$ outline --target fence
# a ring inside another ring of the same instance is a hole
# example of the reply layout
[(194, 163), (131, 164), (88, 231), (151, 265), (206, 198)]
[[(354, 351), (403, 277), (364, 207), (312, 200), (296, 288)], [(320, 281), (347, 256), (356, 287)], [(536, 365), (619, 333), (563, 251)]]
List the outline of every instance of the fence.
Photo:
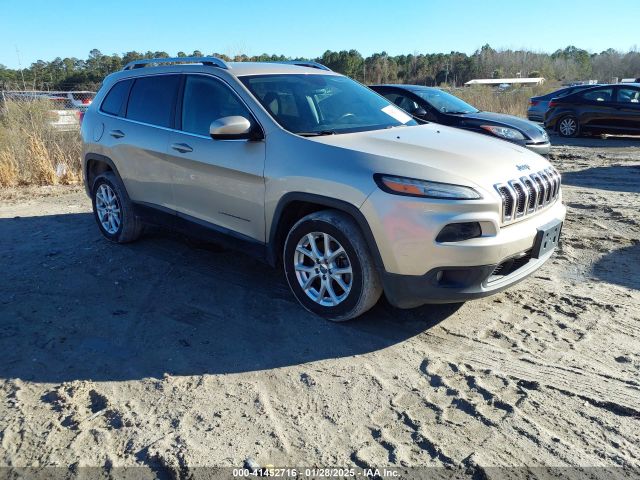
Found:
[(84, 113), (95, 97), (95, 92), (87, 91), (31, 91), (5, 90), (0, 92), (0, 96), (3, 106), (7, 101), (20, 102), (29, 102), (40, 101), (47, 102), (51, 105), (48, 114), (48, 121), (50, 126), (54, 129), (60, 131), (69, 131), (78, 129), (82, 120)]

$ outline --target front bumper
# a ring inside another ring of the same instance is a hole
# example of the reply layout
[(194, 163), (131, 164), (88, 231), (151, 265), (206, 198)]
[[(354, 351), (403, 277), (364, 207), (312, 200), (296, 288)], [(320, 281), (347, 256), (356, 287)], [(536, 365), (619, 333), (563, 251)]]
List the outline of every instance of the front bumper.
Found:
[(541, 155), (545, 156), (549, 154), (551, 149), (551, 145), (549, 141), (545, 143), (526, 144), (525, 147), (530, 150)]
[(402, 275), (385, 272), (382, 277), (385, 295), (390, 303), (399, 308), (413, 308), (428, 303), (456, 303), (485, 297), (499, 292), (523, 280), (544, 264), (553, 255), (553, 251), (538, 259), (528, 259), (523, 251), (527, 261), (507, 275), (501, 276), (494, 274), (498, 267), (509, 261), (497, 264), (468, 267), (438, 267), (421, 276)]
[[(517, 269), (499, 278), (492, 274), (497, 267), (510, 259), (521, 256), (532, 250), (539, 229), (546, 225), (564, 221), (566, 209), (562, 203), (561, 193), (555, 202), (544, 209), (508, 225), (502, 225), (501, 216), (491, 199), (463, 202), (425, 201), (374, 191), (360, 208), (367, 219), (382, 263), (381, 268), (385, 292), (391, 303), (400, 307), (408, 308), (426, 303), (438, 303), (457, 302), (489, 295), (497, 292), (521, 280), (538, 268), (549, 258), (550, 254), (528, 261)], [(456, 242), (439, 242), (435, 240), (439, 232), (449, 223), (478, 222), (481, 226), (483, 236)], [(439, 279), (438, 274), (444, 272)]]

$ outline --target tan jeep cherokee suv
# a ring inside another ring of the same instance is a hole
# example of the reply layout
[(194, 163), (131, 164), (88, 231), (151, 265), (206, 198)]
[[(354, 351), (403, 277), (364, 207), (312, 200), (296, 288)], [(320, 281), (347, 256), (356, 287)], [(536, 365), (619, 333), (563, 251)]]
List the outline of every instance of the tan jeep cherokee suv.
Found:
[(293, 294), (306, 309), (334, 321), (351, 319), (372, 308), (383, 292), (394, 306), (408, 308), (431, 302), (458, 302), (498, 292), (531, 274), (549, 258), (558, 242), (565, 211), (561, 201), (560, 176), (547, 160), (519, 146), (477, 134), (432, 123), (418, 124), (411, 116), (365, 86), (312, 62), (268, 63), (227, 63), (215, 57), (138, 60), (106, 78), (82, 123), (84, 179), (101, 233), (110, 240), (123, 243), (139, 238), (144, 222), (158, 222), (221, 242), (282, 266)]

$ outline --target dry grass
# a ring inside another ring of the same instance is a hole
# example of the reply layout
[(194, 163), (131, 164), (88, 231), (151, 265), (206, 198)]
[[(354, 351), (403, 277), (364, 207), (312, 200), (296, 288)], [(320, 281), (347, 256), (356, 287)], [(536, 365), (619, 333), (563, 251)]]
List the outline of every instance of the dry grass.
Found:
[(84, 188), (80, 183), (75, 185), (35, 186), (37, 185), (29, 186), (0, 187), (0, 205), (3, 207), (10, 205), (27, 202), (36, 198), (40, 198), (49, 197), (54, 198), (65, 194), (78, 192), (79, 193), (84, 192)]
[(81, 145), (79, 131), (68, 132), (56, 131), (50, 124), (50, 111), (54, 108), (47, 100), (25, 101), (8, 101), (3, 104), (0, 113), (0, 187), (7, 187), (25, 185), (42, 185), (73, 184), (81, 181)]
[(504, 91), (500, 91), (492, 87), (482, 86), (475, 86), (456, 89), (450, 92), (482, 111), (494, 112), (508, 114), (526, 118), (526, 114), (529, 104), (529, 99), (534, 96), (546, 94), (561, 87), (559, 85), (549, 84), (532, 87), (520, 87), (516, 86)]
[(11, 186), (17, 183), (18, 175), (18, 167), (13, 155), (8, 151), (4, 150), (0, 150), (0, 186)]

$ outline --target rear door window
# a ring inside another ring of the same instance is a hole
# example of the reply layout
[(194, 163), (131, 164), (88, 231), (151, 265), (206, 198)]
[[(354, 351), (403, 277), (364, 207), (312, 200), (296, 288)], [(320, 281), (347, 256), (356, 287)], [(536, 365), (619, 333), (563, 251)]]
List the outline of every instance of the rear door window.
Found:
[(181, 75), (154, 75), (156, 76), (142, 77), (136, 79), (131, 91), (127, 108), (126, 118), (162, 127), (172, 127), (176, 100)]
[(581, 96), (582, 99), (592, 102), (602, 102), (607, 103), (612, 101), (613, 93), (613, 88), (603, 88), (601, 89), (591, 90), (583, 93)]
[(123, 112), (125, 103), (133, 80), (122, 80), (124, 81), (117, 82), (111, 89), (106, 96), (101, 106), (101, 110), (105, 113), (118, 116)]

